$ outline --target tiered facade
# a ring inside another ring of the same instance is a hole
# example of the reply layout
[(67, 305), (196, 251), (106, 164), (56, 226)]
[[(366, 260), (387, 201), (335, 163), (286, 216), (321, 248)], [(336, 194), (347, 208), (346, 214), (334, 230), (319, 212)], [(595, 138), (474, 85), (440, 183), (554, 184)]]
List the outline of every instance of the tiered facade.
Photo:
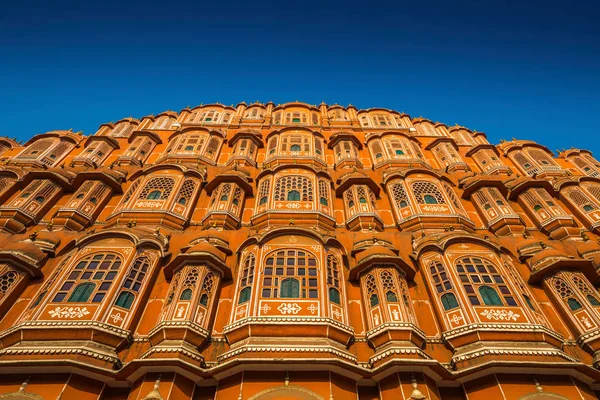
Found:
[(572, 149), (556, 155), (540, 144), (520, 139), (490, 145), (484, 133), (387, 110), (295, 103), (240, 104), (236, 107), (217, 104), (105, 124), (92, 136), (62, 130), (36, 135), (24, 145), (3, 137), (0, 145), (0, 399), (193, 400), (253, 400), (284, 399), (363, 400), (596, 399), (600, 385), (600, 303), (600, 164), (589, 151)]

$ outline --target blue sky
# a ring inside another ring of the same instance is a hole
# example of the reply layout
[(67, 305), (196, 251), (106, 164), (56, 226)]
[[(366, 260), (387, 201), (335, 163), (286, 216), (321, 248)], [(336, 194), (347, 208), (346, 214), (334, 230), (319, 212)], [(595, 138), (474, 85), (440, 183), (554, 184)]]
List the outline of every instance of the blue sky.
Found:
[(1, 135), (23, 139), (47, 130), (72, 128), (90, 134), (102, 123), (130, 116), (137, 117), (216, 101), (227, 104), (258, 101), (352, 104), (360, 108), (385, 107), (449, 124), (457, 123), (486, 133), (492, 142), (514, 137), (539, 141), (550, 148), (587, 147), (600, 157), (600, 135), (595, 122), (600, 106), (600, 6), (591, 1), (555, 2), (551, 1), (365, 2), (323, 2), (310, 0), (287, 5), (282, 2), (235, 2), (163, 4), (147, 1), (142, 3), (26, 2), (7, 4), (0, 15), (0, 107), (3, 122)]

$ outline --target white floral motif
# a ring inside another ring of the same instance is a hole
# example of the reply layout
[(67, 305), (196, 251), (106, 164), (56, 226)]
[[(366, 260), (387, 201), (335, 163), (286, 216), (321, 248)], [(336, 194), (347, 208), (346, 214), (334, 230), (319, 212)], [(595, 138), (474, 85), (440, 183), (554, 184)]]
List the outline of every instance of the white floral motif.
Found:
[(301, 207), (302, 206), (298, 203), (289, 203), (285, 206), (288, 208), (290, 208), (297, 209)]
[(50, 310), (49, 313), (52, 318), (81, 318), (86, 315), (90, 314), (86, 307), (59, 307), (57, 306), (54, 310)]
[(283, 314), (296, 314), (302, 309), (298, 304), (294, 303), (282, 303), (278, 308), (279, 311)]
[(267, 314), (270, 309), (271, 311), (271, 307), (267, 304), (263, 304), (260, 308), (262, 312), (262, 314)]
[(316, 306), (314, 305), (316, 304), (311, 304), (307, 309), (312, 313), (310, 314), (315, 314), (316, 311), (318, 311), (318, 307)]
[(118, 323), (122, 321), (123, 319), (120, 312), (118, 312), (116, 313), (111, 315), (110, 318), (112, 318), (112, 319), (114, 323)]
[(512, 311), (493, 309), (491, 310), (484, 310), (479, 314), (485, 317), (489, 320), (496, 320), (517, 321), (520, 316), (520, 314), (515, 313)]

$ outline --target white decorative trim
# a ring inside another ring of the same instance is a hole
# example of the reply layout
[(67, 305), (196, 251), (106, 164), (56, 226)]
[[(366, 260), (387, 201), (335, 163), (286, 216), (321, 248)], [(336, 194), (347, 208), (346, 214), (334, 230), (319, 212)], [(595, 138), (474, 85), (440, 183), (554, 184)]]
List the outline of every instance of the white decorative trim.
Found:
[(244, 346), (244, 347), (224, 353), (216, 358), (221, 361), (234, 357), (243, 353), (253, 352), (260, 353), (271, 353), (275, 352), (292, 353), (328, 353), (348, 360), (354, 362), (358, 359), (352, 354), (338, 350), (332, 347), (316, 346), (312, 347), (296, 346), (289, 346), (284, 347), (280, 346)]
[(354, 334), (354, 328), (329, 318), (315, 317), (248, 317), (237, 321), (225, 327), (223, 332), (226, 333), (230, 332), (244, 325), (249, 324), (274, 325), (301, 325), (305, 324), (314, 325), (332, 325), (352, 335)]

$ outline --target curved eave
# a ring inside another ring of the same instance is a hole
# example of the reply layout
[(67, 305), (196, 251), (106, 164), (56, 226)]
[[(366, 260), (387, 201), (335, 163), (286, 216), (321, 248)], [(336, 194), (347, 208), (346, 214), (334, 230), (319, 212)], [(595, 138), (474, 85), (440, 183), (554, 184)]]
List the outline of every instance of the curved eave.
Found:
[(72, 144), (77, 145), (84, 139), (84, 136), (76, 134), (70, 131), (53, 131), (42, 134), (39, 134), (34, 136), (22, 146), (26, 147), (40, 139), (54, 137), (71, 142)]
[(554, 153), (546, 147), (533, 141), (522, 140), (516, 141), (505, 142), (496, 146), (506, 155), (513, 151), (518, 150), (529, 147), (532, 147), (540, 149), (546, 152), (552, 157), (554, 157)]
[(164, 272), (165, 276), (169, 281), (180, 266), (201, 263), (206, 263), (212, 268), (219, 272), (224, 279), (228, 280), (232, 279), (232, 274), (230, 269), (220, 257), (207, 251), (198, 251), (200, 252), (186, 253), (180, 253), (164, 267)]
[(495, 243), (473, 234), (462, 233), (454, 231), (438, 239), (427, 237), (423, 240), (417, 241), (417, 244), (410, 256), (414, 260), (418, 260), (424, 252), (431, 250), (443, 253), (447, 248), (453, 244), (462, 243), (471, 243), (480, 245), (494, 251), (507, 254), (511, 254), (512, 253), (499, 244)]
[(75, 177), (75, 175), (69, 172), (64, 171), (60, 169), (53, 168), (52, 170), (31, 170), (23, 177), (22, 182), (24, 186), (28, 185), (30, 182), (36, 179), (49, 179), (56, 183), (60, 186), (66, 191), (70, 191), (72, 186), (72, 182)]
[(174, 170), (179, 172), (185, 176), (193, 176), (201, 180), (205, 179), (206, 172), (204, 170), (200, 170), (194, 167), (188, 167), (183, 165), (171, 163), (163, 163), (157, 164), (150, 165), (136, 171), (130, 175), (129, 180), (135, 180), (141, 176), (150, 174), (157, 171), (164, 170)]
[(566, 257), (561, 259), (553, 259), (548, 261), (547, 263), (542, 260), (534, 266), (535, 268), (531, 273), (528, 280), (528, 283), (533, 284), (537, 284), (546, 276), (558, 270), (565, 269), (573, 269), (583, 273), (591, 282), (595, 282), (597, 280), (598, 276), (592, 260), (567, 258)]
[(524, 191), (531, 188), (543, 188), (547, 190), (550, 195), (554, 195), (554, 188), (550, 182), (545, 180), (537, 180), (530, 178), (526, 178), (521, 181), (517, 183), (513, 186), (508, 186), (509, 191), (508, 200), (516, 200), (519, 195)]
[(402, 136), (407, 139), (414, 142), (420, 146), (421, 143), (415, 138), (408, 134), (409, 128), (404, 128), (403, 130), (397, 129), (399, 130), (390, 130), (382, 132), (375, 132), (367, 134), (365, 138), (365, 142), (367, 143), (372, 140), (377, 138), (381, 138), (385, 136), (392, 135), (398, 135)]
[(297, 226), (286, 227), (275, 228), (262, 234), (257, 234), (249, 237), (240, 244), (235, 252), (240, 253), (246, 247), (252, 244), (262, 245), (277, 237), (289, 235), (299, 236), (306, 236), (314, 239), (321, 243), (322, 245), (331, 244), (341, 251), (345, 257), (347, 255), (347, 251), (341, 242), (333, 236), (328, 235), (324, 235), (314, 230)]
[(398, 256), (393, 257), (393, 256), (382, 254), (373, 254), (361, 260), (355, 267), (350, 270), (349, 277), (350, 280), (355, 281), (359, 279), (361, 273), (369, 269), (375, 265), (394, 265), (404, 272), (408, 280), (412, 280), (416, 274), (416, 272), (402, 257)]
[(380, 187), (368, 176), (353, 175), (345, 178), (342, 177), (337, 183), (338, 186), (335, 189), (335, 193), (337, 197), (342, 197), (344, 192), (353, 185), (365, 185), (369, 187), (376, 197), (379, 197), (380, 191)]
[(88, 235), (88, 236), (71, 241), (62, 252), (63, 253), (73, 247), (81, 247), (98, 240), (106, 238), (113, 238), (120, 237), (130, 240), (135, 248), (139, 248), (146, 245), (154, 248), (159, 251), (161, 258), (167, 256), (168, 240), (160, 233), (140, 232), (140, 230), (135, 228), (122, 228), (118, 229), (108, 229)]
[(331, 177), (324, 170), (316, 169), (310, 165), (304, 164), (283, 163), (271, 168), (265, 169), (259, 172), (259, 173), (256, 177), (256, 181), (258, 181), (267, 175), (273, 175), (282, 170), (291, 169), (302, 169), (310, 171), (314, 173), (315, 175), (323, 177), (331, 181)]
[(497, 188), (504, 197), (507, 197), (508, 191), (503, 181), (500, 177), (486, 175), (476, 175), (476, 176), (468, 178), (463, 181), (463, 188), (462, 199), (470, 199), (473, 193), (474, 192), (482, 188), (486, 188), (493, 187)]
[(125, 181), (125, 175), (119, 173), (113, 170), (107, 169), (100, 169), (98, 170), (90, 170), (84, 171), (80, 173), (74, 178), (73, 183), (73, 191), (77, 190), (85, 181), (100, 181), (104, 183), (110, 187), (115, 193), (122, 193), (122, 188), (121, 183)]
[(421, 167), (408, 167), (404, 168), (397, 168), (390, 170), (385, 171), (383, 175), (383, 185), (387, 184), (391, 180), (395, 178), (399, 178), (403, 180), (409, 176), (415, 174), (426, 174), (436, 178), (444, 181), (452, 185), (452, 186), (456, 186), (452, 180), (444, 173), (441, 173), (438, 171)]
[(130, 143), (132, 143), (134, 139), (135, 139), (140, 136), (144, 136), (149, 138), (155, 142), (157, 144), (162, 144), (162, 140), (161, 140), (160, 136), (153, 132), (148, 131), (144, 130), (139, 130), (134, 132), (129, 136), (128, 141)]
[(226, 138), (226, 134), (220, 130), (209, 127), (203, 126), (188, 126), (174, 132), (174, 133), (169, 136), (168, 141), (172, 140), (176, 136), (189, 132), (193, 132), (202, 131), (211, 135), (215, 134), (219, 136), (224, 139)]
[(206, 184), (205, 189), (208, 195), (211, 195), (213, 191), (218, 185), (222, 183), (227, 182), (235, 183), (242, 188), (247, 196), (253, 196), (253, 188), (250, 184), (251, 178), (246, 179), (241, 176), (237, 174), (228, 173), (224, 173), (216, 176), (213, 180)]
[(481, 150), (488, 149), (493, 150), (496, 155), (500, 157), (500, 154), (496, 146), (495, 146), (491, 144), (481, 144), (481, 143), (475, 145), (468, 150), (465, 154), (467, 157), (470, 157), (477, 152)]
[(363, 148), (362, 142), (355, 136), (351, 133), (345, 132), (337, 132), (331, 136), (327, 144), (328, 149), (332, 149), (338, 143), (343, 140), (348, 140), (352, 141), (359, 150), (362, 150)]
[(26, 272), (31, 276), (37, 278), (43, 277), (40, 264), (44, 261), (46, 257), (38, 259), (33, 258), (23, 253), (23, 252), (6, 249), (2, 249), (0, 252), (0, 262), (5, 262), (16, 267), (17, 268)]
[(441, 136), (443, 137), (438, 137), (425, 147), (426, 150), (430, 150), (434, 148), (436, 146), (441, 143), (450, 143), (453, 147), (454, 149), (458, 151), (459, 150), (457, 145), (455, 141), (451, 138), (446, 136)]
[(248, 131), (241, 131), (234, 134), (232, 138), (228, 141), (231, 146), (234, 146), (236, 142), (242, 139), (250, 139), (259, 149), (264, 147), (262, 134), (260, 132)]
[(323, 135), (317, 131), (310, 128), (304, 125), (299, 125), (301, 126), (287, 126), (280, 129), (278, 129), (268, 133), (265, 137), (264, 141), (268, 141), (268, 139), (274, 135), (279, 134), (281, 134), (290, 131), (304, 131), (320, 137), (324, 139), (326, 138)]
[(93, 135), (89, 137), (88, 137), (84, 143), (84, 147), (87, 147), (90, 143), (100, 141), (105, 142), (110, 145), (113, 149), (119, 149), (120, 147), (117, 140), (111, 137), (107, 136), (99, 136)]

